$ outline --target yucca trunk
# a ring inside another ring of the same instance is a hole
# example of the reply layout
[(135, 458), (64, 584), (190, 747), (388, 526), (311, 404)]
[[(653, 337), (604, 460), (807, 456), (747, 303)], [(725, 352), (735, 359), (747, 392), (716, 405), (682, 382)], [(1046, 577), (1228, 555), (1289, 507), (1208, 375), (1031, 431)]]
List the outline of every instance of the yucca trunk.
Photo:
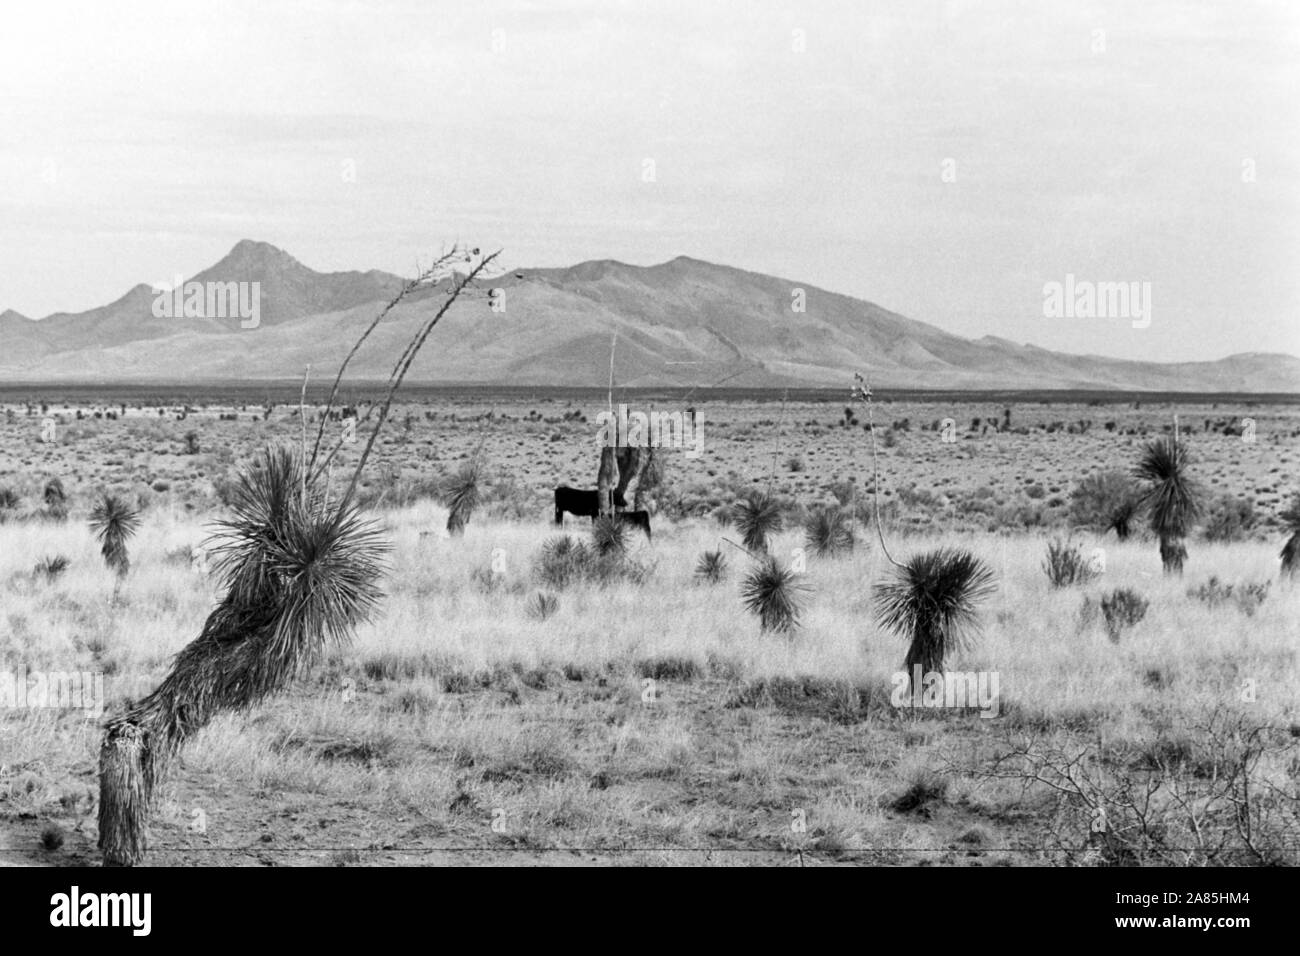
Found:
[(912, 635), (904, 663), (904, 668), (907, 674), (910, 688), (913, 676), (919, 666), (921, 674), (943, 671), (945, 648), (949, 643), (939, 627), (922, 622), (917, 625)]
[(602, 449), (601, 453), (597, 479), (598, 501), (599, 515), (613, 514), (615, 510), (615, 493), (619, 480), (619, 469), (616, 458), (616, 449), (612, 446), (607, 446)]
[(147, 821), (154, 780), (153, 763), (147, 731), (126, 719), (109, 724), (101, 746), (99, 761), (100, 798), (98, 820), (99, 846), (105, 866), (131, 866), (141, 861), (147, 849), (148, 836)]
[(199, 638), (181, 651), (170, 674), (151, 694), (124, 715), (108, 722), (100, 753), (99, 846), (106, 866), (131, 866), (139, 863), (148, 849), (149, 813), (156, 782), (164, 776), (168, 763), (192, 735), (204, 727), (221, 710), (246, 708), (285, 686), (312, 654), (292, 651), (288, 660), (271, 662), (258, 660), (275, 638), (275, 625), (271, 621), (250, 634), (237, 632), (229, 598), (210, 615)]
[(1161, 536), (1160, 541), (1160, 554), (1165, 574), (1182, 574), (1184, 563), (1187, 557), (1187, 550), (1180, 539), (1169, 536)]

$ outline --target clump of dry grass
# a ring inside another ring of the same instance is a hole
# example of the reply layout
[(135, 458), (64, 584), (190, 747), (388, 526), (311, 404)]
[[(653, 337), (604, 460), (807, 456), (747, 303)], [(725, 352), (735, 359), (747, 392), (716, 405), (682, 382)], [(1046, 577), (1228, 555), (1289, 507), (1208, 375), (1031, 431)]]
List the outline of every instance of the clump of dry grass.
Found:
[(1100, 604), (1100, 609), (1105, 622), (1107, 632), (1112, 642), (1118, 642), (1123, 631), (1139, 623), (1145, 616), (1150, 602), (1132, 589), (1119, 588), (1102, 597)]
[(1043, 567), (1053, 588), (1061, 588), (1077, 585), (1085, 585), (1097, 577), (1097, 572), (1083, 554), (1080, 547), (1060, 538), (1055, 538), (1049, 543)]
[(547, 620), (559, 610), (559, 600), (556, 595), (539, 591), (528, 600), (527, 613), (530, 618), (539, 622)]
[(1269, 582), (1247, 582), (1236, 584), (1222, 582), (1217, 576), (1213, 575), (1201, 585), (1187, 590), (1187, 596), (1204, 602), (1212, 608), (1231, 601), (1247, 616), (1253, 616), (1267, 598), (1270, 587)]

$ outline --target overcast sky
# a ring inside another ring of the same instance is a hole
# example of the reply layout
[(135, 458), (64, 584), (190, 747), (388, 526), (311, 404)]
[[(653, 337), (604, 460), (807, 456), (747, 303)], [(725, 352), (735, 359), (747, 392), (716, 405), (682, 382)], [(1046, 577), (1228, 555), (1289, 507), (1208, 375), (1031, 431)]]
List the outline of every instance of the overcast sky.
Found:
[[(510, 267), (564, 265), (601, 257), (648, 265), (682, 254), (777, 275), (860, 297), (967, 337), (991, 334), (1061, 350), (1157, 360), (1210, 359), (1241, 351), (1300, 351), (1300, 3), (1076, 2), (721, 3), (717, 2), (375, 2), (67, 3), (45, 0), (6, 8), (0, 42), (0, 306), (32, 316), (105, 304), (136, 284), (195, 272), (215, 262), (241, 237), (270, 241), (317, 270), (382, 268), (404, 274), (445, 239), (503, 248)], [(1140, 330), (1124, 319), (1044, 318), (1043, 284), (1076, 280), (1152, 283), (1151, 325)]]

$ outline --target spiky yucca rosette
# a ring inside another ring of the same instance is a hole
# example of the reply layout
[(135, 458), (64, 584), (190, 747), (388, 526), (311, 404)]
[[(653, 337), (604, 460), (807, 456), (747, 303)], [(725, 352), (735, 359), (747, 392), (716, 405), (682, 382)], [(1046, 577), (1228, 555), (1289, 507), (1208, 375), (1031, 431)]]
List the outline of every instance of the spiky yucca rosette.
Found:
[(875, 586), (875, 603), (878, 616), (883, 625), (910, 642), (904, 665), (910, 679), (918, 665), (923, 672), (942, 671), (945, 658), (960, 646), (967, 632), (977, 625), (976, 605), (995, 591), (994, 574), (979, 558), (964, 549), (943, 547), (932, 551), (915, 554), (896, 567), (892, 577)]
[[(299, 411), (303, 431), (301, 447), (267, 449), (253, 468), (241, 474), (232, 517), (222, 523), (213, 548), (225, 593), (197, 639), (178, 653), (172, 671), (151, 695), (107, 723), (100, 754), (99, 847), (107, 865), (134, 865), (146, 851), (149, 805), (157, 782), (185, 741), (220, 712), (251, 707), (283, 687), (320, 657), (330, 644), (345, 644), (384, 596), (378, 583), (387, 546), (355, 502), (358, 483), (397, 392), (429, 334), (463, 293), (488, 272), (499, 252), (481, 256), (479, 250), (453, 246), (407, 283), (368, 325), (338, 369), (310, 452), (306, 424), (306, 376)], [(325, 442), (325, 428), (348, 366), (378, 325), (407, 297), (423, 289), (436, 288), (447, 280), (440, 304), (423, 319), (393, 367), (382, 402), (371, 406), (358, 423), (376, 419), (342, 496), (331, 500), (327, 493), (332, 464), (346, 438)]]
[(154, 787), (183, 743), (221, 711), (248, 708), (284, 687), (305, 668), (320, 660), (330, 644), (343, 645), (383, 596), (378, 583), (386, 546), (375, 527), (350, 501), (329, 502), (316, 484), (306, 482), (301, 454), (289, 448), (266, 449), (256, 467), (242, 477), (235, 496), (233, 517), (221, 523), (213, 548), (225, 595), (207, 620), (199, 637), (178, 653), (172, 671), (151, 694), (125, 714), (109, 722), (100, 755), (99, 845), (107, 864), (132, 865), (140, 861), (147, 847), (147, 814)]

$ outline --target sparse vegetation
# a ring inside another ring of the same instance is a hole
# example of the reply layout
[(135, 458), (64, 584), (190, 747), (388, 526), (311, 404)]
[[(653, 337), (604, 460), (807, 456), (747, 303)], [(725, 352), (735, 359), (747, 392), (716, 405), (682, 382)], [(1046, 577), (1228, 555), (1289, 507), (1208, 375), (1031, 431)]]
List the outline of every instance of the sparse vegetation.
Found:
[(1187, 595), (1203, 602), (1213, 608), (1225, 603), (1232, 603), (1247, 616), (1253, 616), (1266, 599), (1270, 588), (1269, 582), (1250, 582), (1235, 584), (1222, 582), (1218, 577), (1212, 575), (1207, 581), (1187, 591)]
[(1100, 607), (1108, 636), (1112, 642), (1118, 642), (1124, 630), (1130, 629), (1144, 619), (1150, 602), (1130, 588), (1117, 588), (1101, 598)]
[(1058, 588), (1087, 584), (1097, 576), (1097, 572), (1083, 553), (1079, 545), (1059, 538), (1055, 538), (1048, 544), (1047, 553), (1043, 567), (1053, 587)]
[(1114, 531), (1119, 541), (1127, 540), (1131, 532), (1131, 525), (1139, 508), (1140, 494), (1129, 475), (1118, 471), (1102, 471), (1089, 474), (1072, 490), (1070, 497), (1071, 520), (1077, 525), (1098, 532)]
[[(1254, 502), (1258, 522), (1244, 538), (1198, 544), (1186, 580), (1161, 577), (1142, 520), (1128, 541), (1106, 540), (1106, 589), (1048, 591), (1043, 554), (1077, 522), (1067, 476), (1111, 458), (1102, 445), (1137, 444), (1169, 414), (1108, 408), (1115, 430), (1058, 431), (1048, 454), (1033, 454), (1048, 422), (1079, 420), (1085, 412), (1017, 405), (1014, 431), (942, 446), (937, 431), (902, 432), (880, 492), (885, 533), (909, 552), (960, 545), (998, 570), (998, 597), (977, 604), (982, 639), (949, 649), (943, 670), (1002, 671), (1002, 716), (989, 722), (963, 711), (902, 714), (890, 701), (898, 637), (871, 616), (873, 575), (890, 566), (878, 547), (848, 560), (810, 561), (795, 631), (766, 630), (735, 598), (752, 563), (724, 542), (713, 518), (769, 480), (778, 425), (770, 404), (719, 403), (709, 412), (710, 433), (730, 457), (672, 458), (675, 481), (659, 499), (653, 547), (629, 533), (628, 554), (655, 559), (654, 570), (599, 554), (587, 521), (570, 522), (570, 543), (582, 553), (563, 588), (541, 580), (553, 484), (591, 484), (566, 464), (578, 422), (562, 400), (530, 422), (498, 402), (482, 457), (500, 464), (462, 537), (444, 538), (443, 479), (478, 449), (487, 402), (402, 407), (415, 426), (375, 445), (374, 508), (396, 547), (382, 581), (388, 595), (383, 623), (359, 626), (352, 646), (328, 645), (320, 664), (256, 709), (222, 711), (186, 746), (183, 792), (221, 821), (204, 861), (248, 862), (220, 847), (290, 839), (292, 823), (263, 814), (267, 794), (300, 793), (357, 843), (347, 862), (373, 866), (390, 842), (414, 853), (472, 846), (485, 860), (582, 843), (596, 859), (654, 863), (642, 845), (726, 861), (733, 846), (749, 861), (786, 862), (796, 843), (807, 861), (1101, 864), (1183, 859), (1221, 864), (1294, 863), (1295, 821), (1287, 831), (1289, 721), (1273, 715), (1297, 679), (1290, 632), (1300, 591), (1264, 586), (1292, 529), (1278, 524), (1295, 454), (1283, 440), (1270, 455), (1239, 454), (1240, 443), (1198, 441), (1198, 471), (1217, 494)], [(296, 395), (268, 423), (195, 408), (183, 422), (139, 408), (77, 441), (48, 447), (17, 436), (9, 451), (36, 450), (0, 476), (18, 499), (0, 533), (0, 655), (107, 674), (110, 717), (160, 682), (223, 590), (222, 573), (196, 574), (189, 550), (222, 509), (212, 487), (227, 475), (234, 489), (262, 438), (297, 441)], [(0, 826), (39, 860), (41, 827), (53, 818), (65, 833), (59, 859), (78, 864), (94, 853), (94, 829), (76, 822), (95, 803), (81, 776), (96, 752), (80, 714), (0, 711)], [(804, 428), (804, 472), (777, 471), (770, 485), (787, 527), (768, 536), (768, 550), (785, 562), (822, 500), (857, 501), (859, 520), (871, 516), (871, 477), (858, 489), (843, 476), (861, 471), (863, 432), (819, 437), (840, 407), (812, 405), (785, 418)], [(104, 575), (81, 516), (97, 502), (77, 488), (115, 488), (128, 502), (161, 482), (170, 488), (128, 543), (135, 568), (127, 600), (107, 606), (92, 584)], [(152, 843), (172, 860), (193, 861), (185, 817), (167, 809), (176, 791), (168, 781), (158, 788)], [(1138, 589), (1146, 612), (1110, 644), (1101, 602), (1116, 584)], [(1208, 717), (1257, 673), (1267, 680), (1245, 726), (1210, 731)], [(999, 421), (1003, 408), (945, 409), (901, 402), (890, 418), (939, 419)], [(72, 522), (45, 522), (42, 485), (51, 474), (70, 475)], [(1085, 749), (1091, 754), (1077, 790), (1057, 800), (1051, 773)], [(1084, 797), (1105, 802), (1114, 841), (1092, 836)], [(492, 807), (503, 807), (509, 831), (482, 845)], [(808, 833), (789, 836), (788, 807), (808, 807)], [(204, 451), (177, 457), (185, 429), (198, 430)], [(71, 562), (51, 579), (34, 565), (45, 555)], [(1125, 809), (1152, 787), (1155, 794), (1146, 819)], [(1194, 838), (1177, 800), (1195, 808), (1204, 843)], [(328, 862), (306, 839), (295, 861)], [(397, 813), (375, 812), (378, 793), (397, 801)], [(700, 568), (706, 554), (718, 555), (718, 581)], [(992, 464), (995, 440), (1017, 467)], [(902, 496), (895, 470), (905, 463), (911, 488)], [(1281, 411), (1260, 435), (1284, 434)], [(489, 556), (499, 546), (509, 559), (492, 571)], [(11, 437), (32, 431), (21, 414)], [(856, 440), (858, 460), (836, 450)], [(1209, 527), (1212, 503), (1191, 532)]]
[(1256, 517), (1253, 504), (1250, 500), (1228, 495), (1220, 495), (1212, 501), (1206, 510), (1203, 532), (1207, 541), (1216, 542), (1230, 542), (1244, 540), (1254, 528)]

